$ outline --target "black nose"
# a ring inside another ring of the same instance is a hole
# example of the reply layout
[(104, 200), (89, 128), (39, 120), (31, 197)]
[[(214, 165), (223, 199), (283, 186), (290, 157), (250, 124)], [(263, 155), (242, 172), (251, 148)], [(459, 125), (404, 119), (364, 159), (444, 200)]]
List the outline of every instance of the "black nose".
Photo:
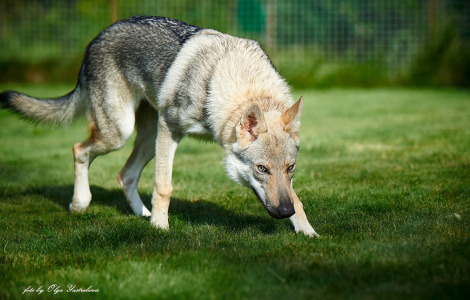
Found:
[(279, 206), (277, 210), (280, 217), (282, 218), (286, 218), (290, 217), (295, 214), (295, 212), (294, 207), (292, 203), (288, 202), (289, 203), (282, 204)]

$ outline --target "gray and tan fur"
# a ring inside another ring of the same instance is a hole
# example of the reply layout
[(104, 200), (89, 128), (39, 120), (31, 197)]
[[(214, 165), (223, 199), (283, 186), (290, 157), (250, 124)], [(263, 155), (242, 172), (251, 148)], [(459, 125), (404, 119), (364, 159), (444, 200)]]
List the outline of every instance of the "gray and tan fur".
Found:
[[(299, 144), (300, 113), (302, 108), (302, 99), (294, 103), (289, 93), (289, 89), (258, 44), (254, 41), (230, 36), (214, 30), (195, 27), (180, 21), (158, 17), (135, 17), (116, 23), (103, 31), (88, 46), (75, 90), (59, 99), (37, 99), (15, 92), (0, 93), (1, 104), (34, 121), (58, 124), (68, 123), (83, 114), (89, 118), (90, 138), (73, 146), (75, 173), (74, 193), (70, 211), (77, 212), (86, 210), (91, 200), (88, 178), (88, 167), (96, 157), (122, 147), (136, 128), (137, 134), (133, 151), (117, 178), (134, 213), (138, 215), (151, 216), (151, 222), (158, 228), (168, 229), (168, 210), (172, 188), (171, 182), (173, 159), (179, 141), (187, 135), (215, 141), (224, 149), (226, 168), (229, 177), (240, 184), (251, 188), (271, 216), (278, 218), (290, 217), (296, 231), (311, 236), (317, 235), (307, 219), (300, 201), (291, 186)], [(151, 214), (141, 201), (137, 188), (142, 169), (154, 156), (156, 160)]]

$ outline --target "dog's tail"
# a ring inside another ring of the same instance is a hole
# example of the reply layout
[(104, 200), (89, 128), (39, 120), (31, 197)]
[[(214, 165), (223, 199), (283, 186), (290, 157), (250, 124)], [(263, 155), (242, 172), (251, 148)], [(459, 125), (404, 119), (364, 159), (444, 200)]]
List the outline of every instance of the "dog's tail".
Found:
[(61, 125), (70, 124), (73, 120), (82, 115), (86, 112), (85, 102), (81, 94), (79, 85), (74, 90), (67, 95), (54, 99), (39, 99), (32, 97), (13, 91), (7, 91), (0, 94), (0, 106), (11, 110), (17, 113), (23, 117), (37, 123), (43, 123), (57, 125)]

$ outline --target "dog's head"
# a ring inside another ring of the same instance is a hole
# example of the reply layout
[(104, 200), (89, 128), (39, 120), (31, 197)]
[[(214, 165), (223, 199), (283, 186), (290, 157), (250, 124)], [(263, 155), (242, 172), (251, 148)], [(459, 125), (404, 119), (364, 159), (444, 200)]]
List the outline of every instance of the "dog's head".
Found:
[(255, 102), (244, 111), (235, 129), (236, 141), (232, 148), (232, 152), (226, 156), (226, 166), (229, 177), (238, 183), (251, 188), (271, 216), (275, 218), (286, 218), (294, 215), (292, 180), (294, 173), (297, 154), (299, 147), (298, 133), (300, 128), (300, 115), (302, 107), (302, 98), (287, 110), (281, 113), (275, 111), (263, 112), (259, 104)]

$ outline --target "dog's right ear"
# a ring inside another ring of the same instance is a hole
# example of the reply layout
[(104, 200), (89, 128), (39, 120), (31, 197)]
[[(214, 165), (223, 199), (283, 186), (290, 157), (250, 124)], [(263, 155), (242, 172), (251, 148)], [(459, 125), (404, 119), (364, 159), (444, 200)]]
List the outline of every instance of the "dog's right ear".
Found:
[(254, 102), (244, 111), (236, 128), (236, 134), (238, 143), (242, 146), (247, 146), (257, 139), (259, 135), (266, 132), (267, 130), (263, 112), (258, 102)]
[(281, 119), (284, 124), (285, 124), (284, 129), (287, 132), (291, 134), (291, 136), (297, 136), (300, 129), (300, 116), (303, 105), (303, 100), (301, 96), (300, 99), (286, 111), (281, 115)]

